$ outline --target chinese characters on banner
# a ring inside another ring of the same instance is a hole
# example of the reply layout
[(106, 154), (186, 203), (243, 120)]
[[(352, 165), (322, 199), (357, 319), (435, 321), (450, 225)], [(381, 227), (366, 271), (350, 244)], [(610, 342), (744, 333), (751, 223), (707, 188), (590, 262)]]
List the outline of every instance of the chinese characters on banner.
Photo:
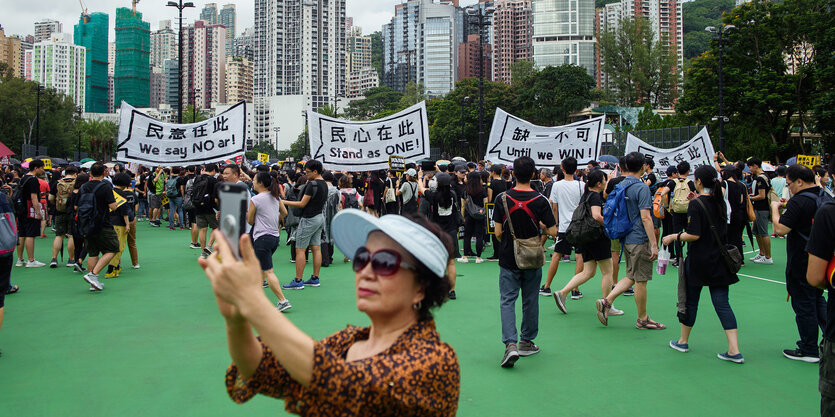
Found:
[(532, 124), (497, 108), (490, 136), (485, 159), (494, 163), (512, 164), (516, 158), (524, 156), (532, 158), (538, 167), (552, 168), (568, 157), (575, 157), (581, 165), (597, 159), (601, 148), (604, 117), (590, 119), (558, 127), (543, 127)]
[(347, 121), (329, 117), (313, 112), (309, 112), (310, 149), (314, 159), (321, 161), (325, 169), (347, 171), (362, 171), (388, 169), (390, 156), (401, 156), (407, 161), (415, 161), (429, 157), (429, 132), (425, 101), (401, 112), (383, 119), (364, 122)]
[(797, 164), (803, 165), (811, 169), (815, 166), (820, 164), (820, 156), (798, 155), (797, 158)]
[(117, 157), (119, 161), (174, 166), (180, 166), (189, 164), (216, 162), (243, 156), (246, 138), (246, 102), (238, 103), (225, 112), (202, 122), (181, 125), (161, 122), (139, 111), (123, 101), (121, 107), (117, 153)]
[(636, 151), (652, 157), (655, 162), (655, 167), (654, 171), (661, 179), (666, 179), (666, 171), (669, 166), (676, 166), (682, 162), (688, 162), (691, 166), (691, 178), (697, 167), (704, 165), (712, 165), (713, 157), (715, 153), (714, 147), (708, 133), (707, 128), (703, 128), (695, 137), (686, 143), (678, 147), (671, 149), (662, 149), (654, 147), (634, 136), (630, 134), (627, 137), (627, 141), (625, 150), (625, 154)]

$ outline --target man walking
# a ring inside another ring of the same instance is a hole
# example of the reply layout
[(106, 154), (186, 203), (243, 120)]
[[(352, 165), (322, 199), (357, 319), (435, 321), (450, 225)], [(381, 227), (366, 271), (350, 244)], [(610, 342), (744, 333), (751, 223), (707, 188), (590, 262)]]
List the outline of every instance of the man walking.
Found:
[[(159, 166), (155, 168), (152, 181), (149, 181), (148, 185), (149, 189), (148, 196), (149, 194), (150, 217), (149, 224), (153, 227), (160, 227), (161, 223), (160, 219), (162, 214), (162, 197), (165, 191), (165, 175), (163, 167)], [(150, 191), (150, 186), (154, 187), (153, 191)]]
[[(288, 290), (300, 290), (307, 286), (320, 287), (319, 275), (322, 264), (322, 257), (321, 244), (325, 221), (324, 210), (328, 195), (328, 188), (326, 183), (322, 178), (323, 165), (319, 160), (311, 160), (306, 163), (304, 169), (309, 181), (304, 188), (304, 194), (300, 201), (284, 201), (286, 206), (302, 209), (301, 218), (295, 232), (296, 246), (295, 258), (296, 272), (295, 280), (282, 287)], [(313, 254), (313, 273), (310, 279), (302, 282), (306, 260), (305, 256), (309, 247)]]
[[(496, 236), (500, 243), (498, 250), (500, 271), (499, 279), (502, 332), (502, 341), (506, 348), (500, 365), (507, 368), (512, 367), (520, 356), (529, 356), (539, 352), (539, 348), (533, 341), (538, 334), (539, 303), (537, 295), (542, 275), (541, 267), (530, 269), (519, 269), (514, 252), (514, 240), (534, 238), (540, 235), (540, 223), (545, 225), (547, 235), (555, 236), (557, 232), (555, 219), (547, 199), (531, 187), (530, 183), (536, 174), (535, 162), (531, 158), (522, 157), (515, 160), (513, 166), (517, 182), (516, 187), (497, 196), (493, 215)], [(521, 290), (522, 306), (521, 341), (519, 340), (516, 325), (516, 301)], [(505, 198), (508, 207), (507, 214), (505, 208)], [(505, 234), (508, 228), (512, 233)]]
[[(582, 272), (584, 262), (580, 250), (567, 240), (566, 233), (574, 212), (578, 206), (584, 192), (585, 184), (574, 179), (577, 168), (577, 160), (573, 157), (568, 157), (563, 160), (560, 167), (564, 175), (564, 179), (555, 183), (552, 188), (549, 196), (554, 216), (558, 224), (557, 241), (554, 248), (554, 253), (551, 259), (545, 284), (539, 291), (540, 295), (550, 297), (552, 293), (550, 288), (563, 256), (570, 255), (574, 249), (576, 254), (575, 275)], [(575, 300), (582, 298), (582, 293), (576, 288), (571, 290), (571, 298)]]
[(652, 278), (653, 263), (658, 257), (658, 243), (654, 236), (654, 227), (651, 215), (652, 203), (649, 188), (641, 179), (643, 174), (644, 156), (638, 152), (632, 152), (624, 157), (622, 167), (625, 179), (617, 186), (624, 188), (628, 215), (633, 228), (623, 240), (623, 247), (626, 259), (627, 271), (627, 276), (618, 283), (609, 295), (605, 298), (597, 300), (598, 318), (604, 325), (608, 325), (608, 313), (615, 299), (621, 294), (634, 285), (635, 301), (638, 315), (636, 327), (640, 329), (666, 329), (663, 324), (653, 321), (648, 315), (646, 310), (647, 300), (647, 284)]
[[(57, 182), (54, 194), (50, 194), (50, 200), (55, 206), (55, 238), (53, 242), (52, 255), (52, 259), (50, 263), (50, 268), (57, 268), (58, 264), (57, 259), (58, 252), (62, 249), (64, 240), (69, 232), (70, 219), (68, 213), (67, 202), (73, 191), (78, 171), (76, 167), (71, 165), (64, 170), (65, 176)], [(71, 235), (67, 243), (68, 257), (67, 267), (73, 267), (75, 263), (74, 254), (74, 243)]]
[(769, 216), (769, 211), (768, 194), (771, 189), (770, 183), (762, 169), (762, 161), (757, 158), (750, 158), (746, 164), (754, 177), (750, 199), (756, 214), (756, 218), (753, 229), (759, 249), (758, 255), (750, 259), (755, 263), (769, 265), (773, 264), (771, 248), (770, 234), (768, 230)]
[[(29, 167), (29, 171), (20, 181), (19, 186), (21, 190), (20, 197), (25, 207), (25, 212), (17, 213), (18, 217), (19, 243), (17, 249), (18, 255), (18, 260), (16, 266), (24, 266), (28, 268), (36, 268), (45, 266), (45, 264), (34, 259), (35, 239), (41, 235), (41, 221), (43, 217), (44, 208), (41, 205), (41, 201), (39, 197), (40, 191), (40, 184), (38, 178), (44, 174), (44, 165), (43, 161), (37, 159), (30, 162)], [(29, 261), (24, 261), (23, 255), (24, 247)]]
[(104, 164), (97, 162), (90, 169), (90, 180), (79, 189), (79, 211), (82, 212), (83, 199), (86, 194), (94, 194), (94, 202), (96, 209), (96, 216), (93, 220), (94, 227), (90, 234), (86, 236), (85, 241), (87, 245), (88, 257), (88, 273), (83, 277), (91, 286), (90, 291), (102, 291), (105, 287), (99, 280), (99, 273), (104, 269), (119, 250), (119, 240), (110, 220), (109, 212), (118, 208), (114, 195), (113, 188), (110, 182), (104, 180), (106, 168)]
[(219, 169), (216, 164), (211, 163), (206, 165), (203, 173), (195, 178), (192, 191), (192, 201), (196, 218), (196, 222), (198, 230), (198, 238), (201, 250), (201, 256), (205, 258), (209, 256), (213, 252), (206, 246), (208, 232), (208, 228), (215, 229), (218, 227), (217, 217), (215, 211), (217, 207), (217, 186), (218, 182), (215, 177)]

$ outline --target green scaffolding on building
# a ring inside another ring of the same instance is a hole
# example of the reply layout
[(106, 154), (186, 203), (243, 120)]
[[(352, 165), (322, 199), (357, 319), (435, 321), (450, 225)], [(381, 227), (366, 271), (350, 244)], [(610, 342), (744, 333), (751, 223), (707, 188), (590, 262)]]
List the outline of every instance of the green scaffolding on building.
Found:
[(108, 108), (109, 89), (108, 66), (109, 15), (105, 13), (93, 13), (87, 16), (82, 15), (78, 23), (74, 28), (74, 44), (86, 47), (85, 102), (85, 111), (92, 113), (109, 113), (113, 110)]
[(148, 107), (150, 103), (150, 24), (142, 20), (142, 14), (138, 12), (134, 13), (130, 8), (118, 8), (116, 12), (115, 27), (115, 66), (114, 70), (115, 88), (115, 105), (118, 109), (122, 100), (135, 107)]

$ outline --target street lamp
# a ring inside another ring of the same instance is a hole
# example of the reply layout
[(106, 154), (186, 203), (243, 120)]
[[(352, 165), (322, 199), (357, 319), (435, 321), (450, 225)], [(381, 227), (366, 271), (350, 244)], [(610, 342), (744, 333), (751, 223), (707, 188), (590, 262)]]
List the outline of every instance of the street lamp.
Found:
[(718, 27), (710, 26), (706, 27), (704, 30), (717, 35), (712, 38), (718, 42), (718, 60), (719, 104), (719, 116), (712, 119), (714, 120), (718, 119), (720, 134), (720, 152), (725, 153), (724, 123), (730, 120), (724, 116), (724, 96), (723, 85), (724, 81), (723, 64), (723, 43), (728, 40), (726, 33), (737, 28), (733, 25), (723, 25)]
[[(468, 23), (477, 25), (479, 37), (479, 131), (477, 157), (481, 158), (482, 149), (484, 141), (484, 103), (483, 99), (484, 91), (484, 43), (485, 39), (484, 32), (485, 27), (491, 25), (489, 18), (495, 11), (494, 7), (483, 8), (479, 5), (477, 9), (467, 9), (468, 19)], [(475, 20), (469, 20), (470, 17), (475, 18)]]
[(183, 103), (182, 94), (182, 75), (183, 57), (182, 53), (183, 35), (182, 27), (183, 25), (183, 18), (182, 16), (184, 8), (192, 8), (196, 6), (191, 2), (185, 2), (179, 0), (179, 3), (174, 1), (169, 1), (167, 4), (168, 7), (174, 7), (178, 9), (179, 17), (178, 40), (178, 62), (179, 60), (178, 69), (178, 123), (182, 125), (182, 101)]
[(280, 127), (276, 126), (277, 127), (273, 127), (273, 129), (275, 133), (275, 148), (276, 152), (278, 152), (279, 140), (279, 133), (281, 129)]
[(41, 92), (45, 90), (43, 86), (42, 87), (39, 82), (37, 86), (36, 111), (36, 149), (34, 157), (40, 154), (39, 150), (40, 134), (39, 125), (40, 127), (40, 98)]
[(193, 109), (193, 118), (192, 123), (196, 123), (196, 110), (197, 98), (201, 91), (201, 89), (200, 88), (196, 88), (192, 91), (194, 92), (193, 96), (194, 98), (192, 103)]
[(78, 118), (77, 131), (78, 135), (77, 150), (76, 161), (80, 161), (81, 151), (81, 132), (80, 125), (82, 118), (82, 111), (81, 106), (77, 106)]
[(305, 122), (304, 126), (305, 140), (305, 149), (304, 151), (306, 152), (310, 149), (309, 142), (308, 119), (308, 115), (306, 110), (301, 110), (301, 114), (304, 118)]
[(464, 138), (465, 124), (464, 122), (465, 118), (465, 109), (467, 105), (470, 101), (470, 96), (466, 96), (462, 98), (460, 108), (461, 106), (461, 118), (460, 116), (461, 133), (459, 139), (459, 143), (462, 148), (463, 152), (463, 143), (466, 142)]

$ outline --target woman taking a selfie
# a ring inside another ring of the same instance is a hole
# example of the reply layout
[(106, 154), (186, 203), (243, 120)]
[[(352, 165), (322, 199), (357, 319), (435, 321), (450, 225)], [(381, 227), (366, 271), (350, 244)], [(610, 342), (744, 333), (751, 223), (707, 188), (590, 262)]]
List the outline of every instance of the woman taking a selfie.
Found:
[[(248, 235), (240, 239), (242, 260), (238, 261), (218, 230), (215, 253), (200, 263), (211, 283), (221, 313), (226, 321), (228, 344), (233, 363), (226, 375), (227, 390), (234, 401), (242, 404), (258, 393), (285, 400), (286, 411), (307, 416), (363, 415), (454, 416), (457, 410), (460, 382), (460, 372), (456, 354), (450, 346), (441, 342), (430, 311), (445, 303), (450, 284), (445, 272), (450, 256), (448, 237), (423, 217), (385, 216), (381, 219), (351, 208), (340, 212), (333, 220), (332, 229), (335, 243), (342, 252), (353, 254), (357, 309), (368, 315), (372, 326), (364, 328), (350, 326), (321, 341), (314, 341), (272, 306), (261, 288), (260, 267)], [(253, 327), (261, 337), (256, 338)]]

